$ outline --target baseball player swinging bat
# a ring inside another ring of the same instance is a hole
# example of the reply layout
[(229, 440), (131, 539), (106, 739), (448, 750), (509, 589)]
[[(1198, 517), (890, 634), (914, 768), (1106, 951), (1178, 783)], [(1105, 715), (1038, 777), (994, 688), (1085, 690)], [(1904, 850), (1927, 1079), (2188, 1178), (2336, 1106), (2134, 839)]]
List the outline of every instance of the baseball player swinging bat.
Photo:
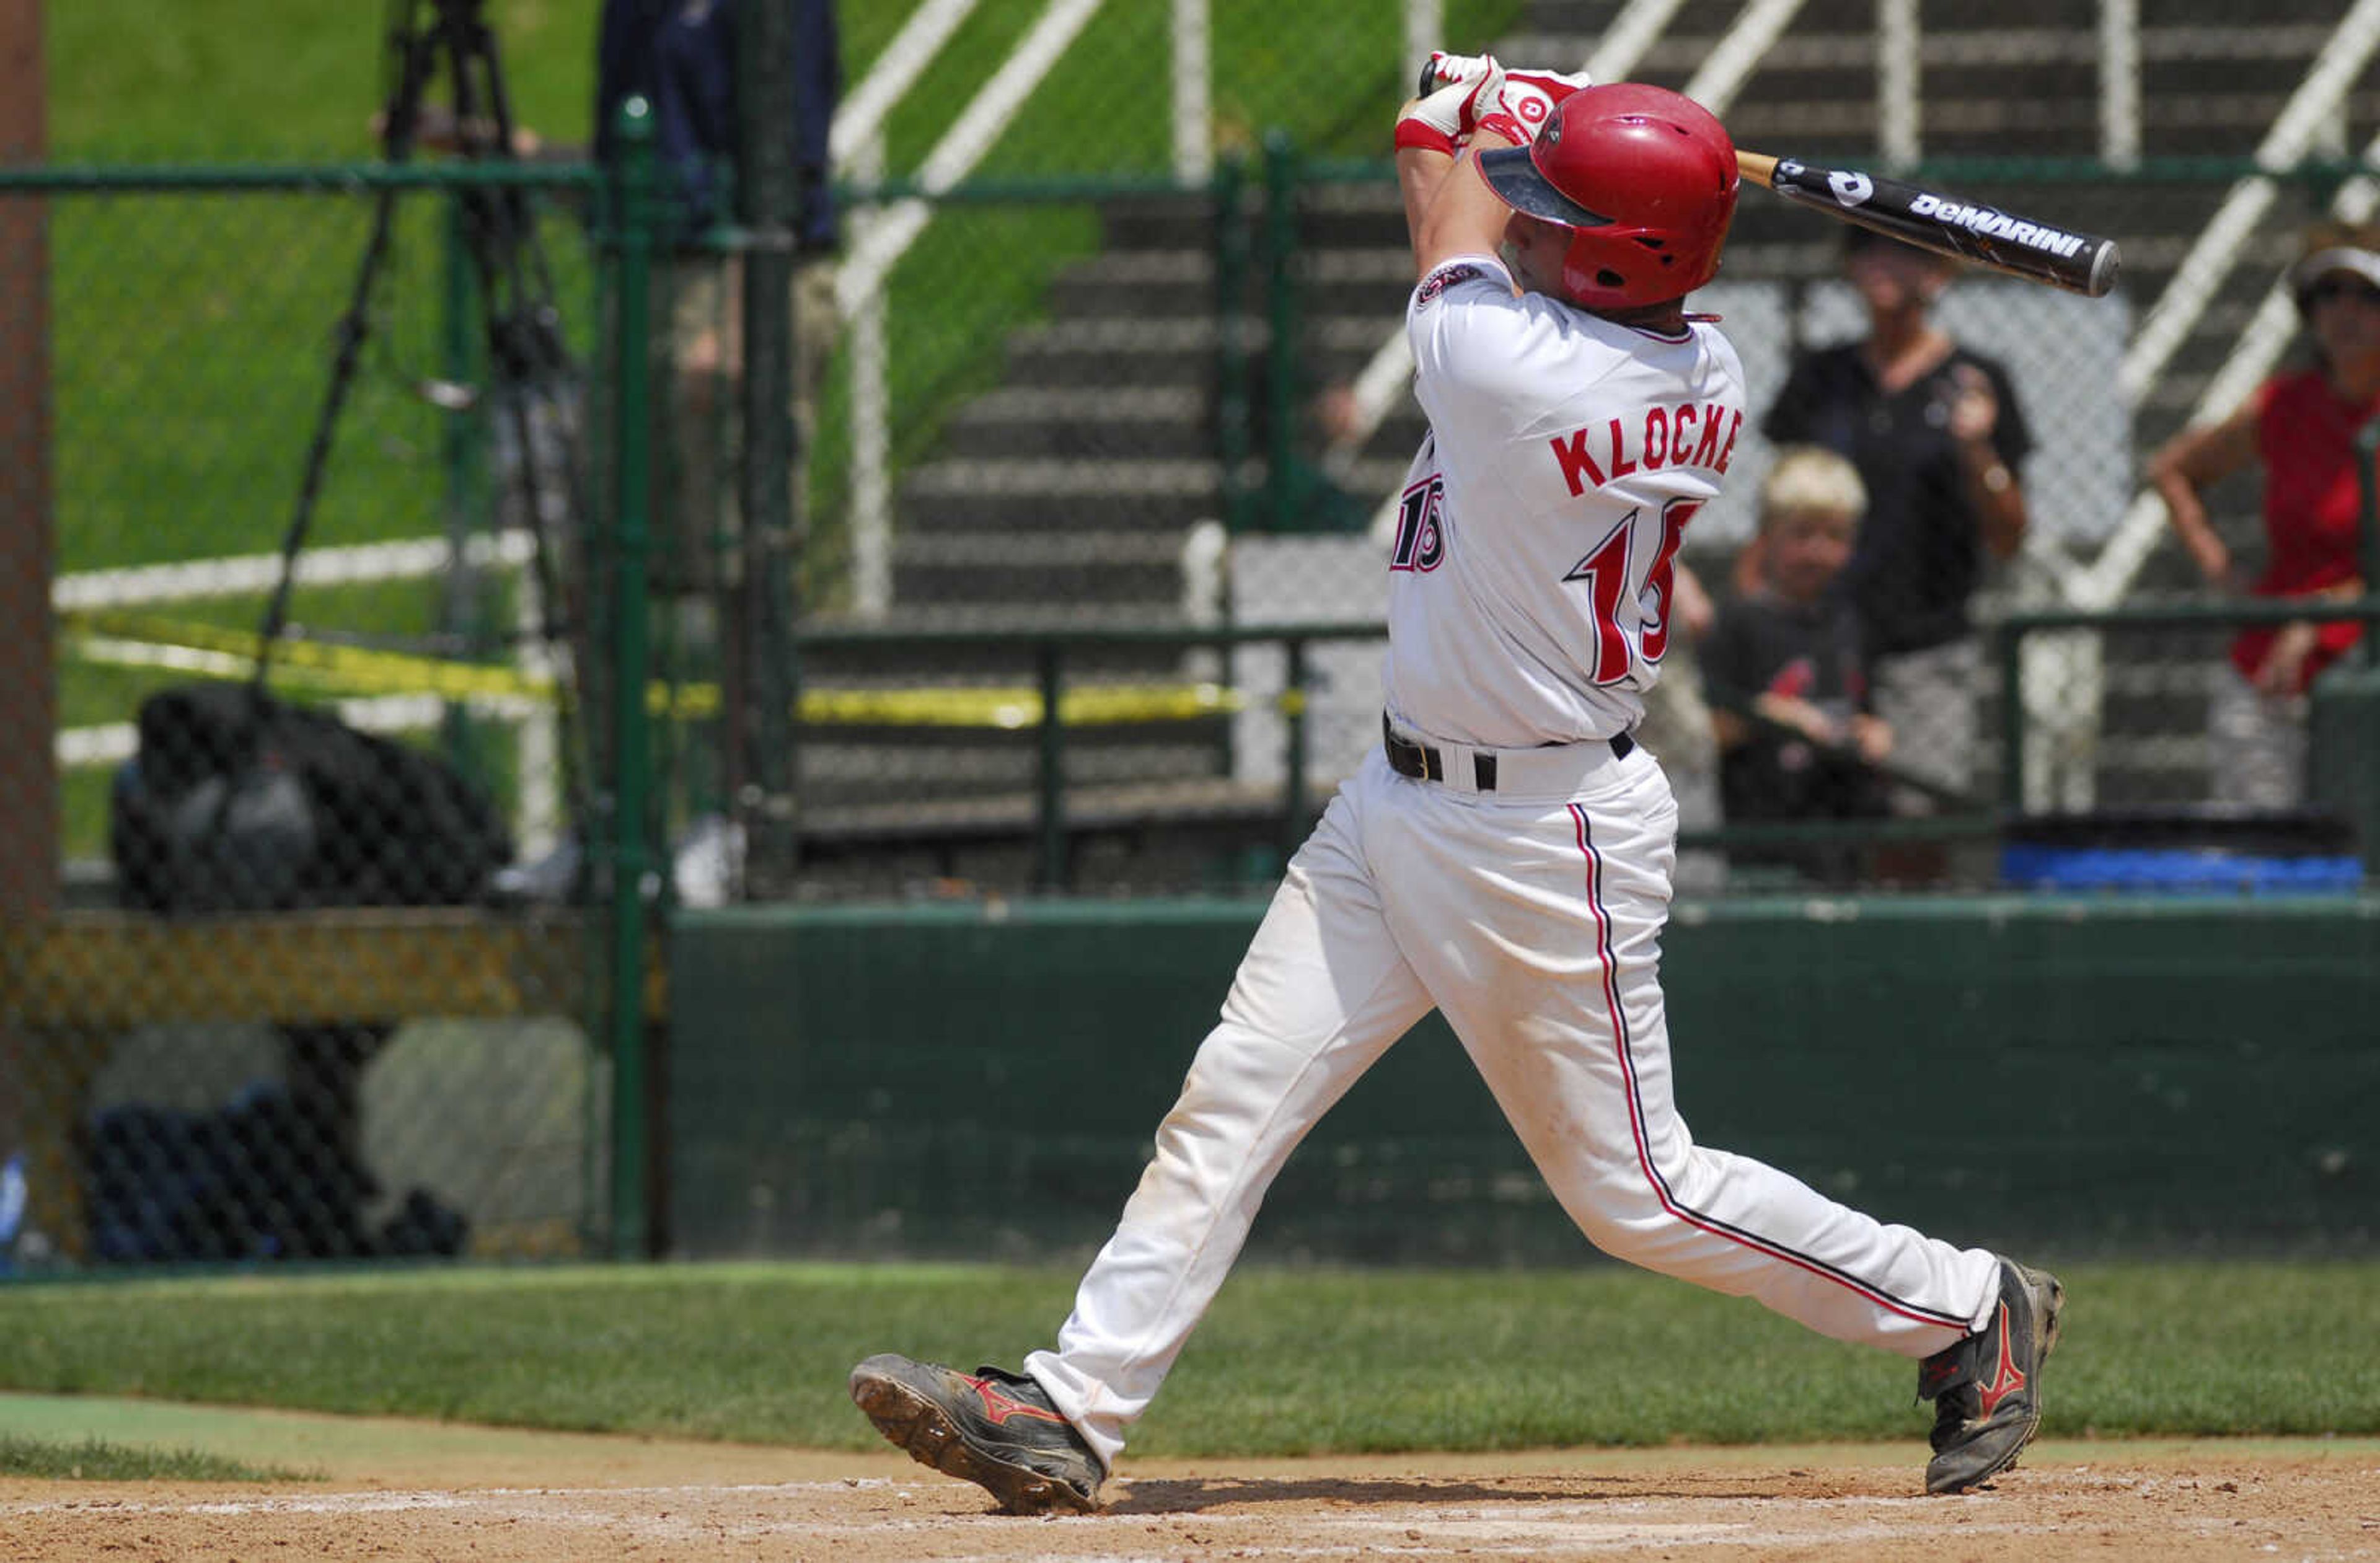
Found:
[[(1960, 199), (1949, 194), (1849, 169), (1831, 169), (1740, 149), (1735, 153), (1741, 177), (1768, 188), (1790, 201), (1888, 235), (1900, 241), (2001, 273), (2095, 297), (2109, 292), (2120, 266), (2116, 243)], [(1507, 128), (1532, 137), (1554, 103), (1587, 81), (1585, 76), (1515, 71), (1502, 74), (1510, 88), (1500, 103), (1513, 113)], [(1440, 55), (1423, 65), (1417, 90), (1424, 95), (1465, 77), (1503, 70), (1488, 57)]]

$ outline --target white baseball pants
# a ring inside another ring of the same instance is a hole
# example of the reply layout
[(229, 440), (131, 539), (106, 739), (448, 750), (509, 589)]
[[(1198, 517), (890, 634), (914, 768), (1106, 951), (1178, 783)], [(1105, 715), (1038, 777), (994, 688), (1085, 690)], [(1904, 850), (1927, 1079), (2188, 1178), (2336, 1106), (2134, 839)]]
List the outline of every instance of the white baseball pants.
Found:
[(1442, 1011), (1560, 1204), (1592, 1242), (1616, 1257), (1726, 1293), (1748, 1296), (1828, 1336), (1922, 1358), (1981, 1327), (1998, 1290), (1998, 1259), (1872, 1219), (1758, 1162), (1695, 1145), (1673, 1102), (1657, 942), (1669, 908), (1676, 811), (1659, 766), (1643, 748), (1621, 759), (1598, 744), (1503, 753), (1496, 793), (1397, 776), (1376, 748), (1296, 854), (1239, 968), (1218, 1025), (1202, 1043), (1118, 1229), (1085, 1275), (1054, 1352), (1034, 1352), (1024, 1365), (1111, 1466), (1239, 1254), (1265, 1193), (1294, 1146), (1370, 1064), (1434, 1006)]

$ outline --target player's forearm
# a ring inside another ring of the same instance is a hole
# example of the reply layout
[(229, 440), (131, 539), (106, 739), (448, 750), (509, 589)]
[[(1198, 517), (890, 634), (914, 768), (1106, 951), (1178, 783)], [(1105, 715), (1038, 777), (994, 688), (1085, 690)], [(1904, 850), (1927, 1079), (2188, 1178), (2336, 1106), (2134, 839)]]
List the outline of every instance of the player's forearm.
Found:
[[(1417, 276), (1452, 256), (1473, 254), (1496, 254), (1511, 212), (1478, 173), (1475, 158), (1479, 151), (1512, 146), (1514, 141), (1483, 127), (1465, 151), (1453, 158), (1412, 222)], [(1430, 153), (1400, 151), (1400, 170), (1407, 155), (1427, 156)]]
[(1427, 148), (1401, 148), (1396, 151), (1395, 164), (1410, 239), (1415, 255), (1418, 273), (1423, 221), (1441, 185), (1454, 167), (1455, 158), (1446, 153)]

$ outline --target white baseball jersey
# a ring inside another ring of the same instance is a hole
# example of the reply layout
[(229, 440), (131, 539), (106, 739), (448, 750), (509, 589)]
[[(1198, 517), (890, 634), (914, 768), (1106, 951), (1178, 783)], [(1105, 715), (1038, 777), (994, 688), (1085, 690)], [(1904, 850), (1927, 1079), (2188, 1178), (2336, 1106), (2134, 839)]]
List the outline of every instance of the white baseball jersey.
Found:
[(1462, 744), (1516, 748), (1612, 736), (1635, 725), (1668, 645), (1674, 554), (1696, 510), (1717, 495), (1744, 419), (1745, 393), (1738, 355), (1714, 325), (1693, 322), (1675, 334), (1620, 325), (1535, 293), (1514, 297), (1506, 266), (1492, 256), (1450, 258), (1424, 278), (1409, 302), (1408, 332), (1418, 370), (1417, 395), (1432, 428), (1407, 476), (1391, 556), (1385, 693), (1390, 714), (1410, 732)]

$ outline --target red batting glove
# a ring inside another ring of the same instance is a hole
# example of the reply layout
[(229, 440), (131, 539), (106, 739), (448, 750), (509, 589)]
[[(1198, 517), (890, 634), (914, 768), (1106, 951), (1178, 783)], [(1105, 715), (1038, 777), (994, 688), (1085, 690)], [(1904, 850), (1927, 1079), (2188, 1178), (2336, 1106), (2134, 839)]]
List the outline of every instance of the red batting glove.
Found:
[(1532, 70), (1509, 70), (1504, 73), (1503, 84), (1492, 102), (1482, 99), (1474, 123), (1479, 127), (1493, 127), (1520, 145), (1532, 141), (1557, 104), (1577, 91), (1593, 83), (1585, 71), (1569, 73)]

